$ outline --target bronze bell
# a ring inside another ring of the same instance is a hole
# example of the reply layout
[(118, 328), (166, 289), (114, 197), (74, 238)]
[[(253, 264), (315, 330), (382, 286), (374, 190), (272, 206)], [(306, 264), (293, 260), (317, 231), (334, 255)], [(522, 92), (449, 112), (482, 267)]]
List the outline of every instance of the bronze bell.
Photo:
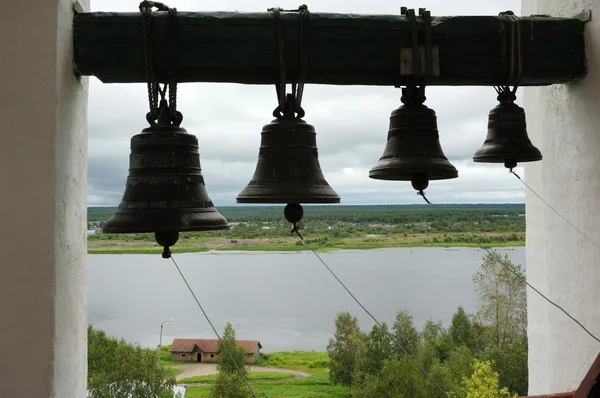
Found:
[(238, 203), (339, 203), (341, 199), (325, 179), (319, 164), (315, 128), (301, 119), (303, 111), (296, 117), (293, 104), (294, 99), (291, 94), (286, 97), (285, 113), (279, 114), (279, 107), (272, 114), (277, 118), (263, 127), (257, 165), (252, 179), (236, 198)]
[(159, 125), (145, 128), (131, 139), (130, 165), (124, 195), (116, 213), (108, 220), (103, 229), (104, 233), (145, 233), (154, 232), (157, 242), (166, 248), (163, 257), (170, 257), (169, 247), (177, 243), (180, 231), (198, 231), (224, 229), (229, 229), (228, 222), (215, 208), (207, 193), (203, 176), (201, 172), (197, 138), (189, 133), (183, 128), (173, 125)]
[(505, 97), (499, 96), (500, 103), (489, 112), (487, 137), (480, 149), (476, 151), (473, 157), (473, 162), (498, 163), (504, 163), (505, 167), (510, 169), (515, 168), (518, 162), (525, 162), (538, 161), (542, 159), (541, 152), (531, 143), (526, 130), (526, 121), (524, 109), (514, 103), (514, 97), (509, 94)]
[(403, 105), (391, 113), (386, 147), (379, 161), (369, 172), (369, 178), (384, 180), (397, 180), (410, 181), (415, 189), (420, 191), (426, 189), (429, 180), (435, 180), (450, 179), (458, 177), (458, 171), (448, 160), (445, 156), (440, 145), (435, 111), (424, 105), (424, 91), (415, 92), (416, 88), (408, 87), (403, 89), (402, 101)]

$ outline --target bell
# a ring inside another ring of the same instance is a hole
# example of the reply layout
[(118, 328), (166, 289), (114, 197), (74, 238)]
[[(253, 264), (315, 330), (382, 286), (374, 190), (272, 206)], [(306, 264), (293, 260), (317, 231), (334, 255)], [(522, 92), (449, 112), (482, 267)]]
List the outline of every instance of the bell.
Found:
[(340, 203), (340, 198), (330, 186), (325, 179), (319, 164), (315, 128), (301, 119), (303, 111), (296, 117), (294, 113), (293, 96), (289, 94), (286, 98), (285, 112), (281, 115), (278, 107), (273, 114), (277, 118), (263, 127), (257, 165), (252, 179), (236, 198), (237, 203)]
[(412, 88), (403, 89), (402, 106), (391, 113), (390, 121), (386, 147), (379, 161), (369, 172), (369, 178), (384, 180), (397, 180), (410, 181), (415, 189), (420, 191), (426, 189), (430, 180), (452, 179), (458, 177), (458, 172), (445, 156), (440, 145), (435, 111), (424, 105), (424, 93), (420, 96), (413, 96)]
[(169, 247), (177, 243), (180, 231), (199, 231), (225, 229), (229, 228), (227, 220), (216, 210), (208, 196), (201, 171), (197, 138), (178, 126), (161, 124), (144, 129), (140, 134), (132, 136), (131, 143), (130, 165), (124, 195), (116, 213), (108, 220), (103, 229), (104, 233), (145, 233), (154, 232), (157, 242), (166, 248), (163, 257), (170, 257)]
[(487, 137), (480, 149), (476, 151), (473, 157), (473, 162), (498, 163), (504, 163), (505, 167), (510, 169), (515, 168), (518, 162), (525, 162), (538, 161), (542, 159), (541, 152), (531, 143), (526, 130), (526, 121), (524, 109), (515, 104), (512, 100), (504, 101), (502, 101), (494, 108), (489, 113)]

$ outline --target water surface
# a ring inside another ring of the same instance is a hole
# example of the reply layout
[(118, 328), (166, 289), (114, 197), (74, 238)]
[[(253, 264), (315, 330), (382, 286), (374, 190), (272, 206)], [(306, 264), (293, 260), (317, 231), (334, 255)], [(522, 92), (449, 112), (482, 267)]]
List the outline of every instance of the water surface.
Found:
[[(362, 328), (368, 332), (374, 323), (357, 305), (311, 252), (207, 252), (188, 254), (174, 254), (176, 261), (220, 334), (228, 320), (233, 324), (239, 339), (259, 339), (265, 352), (283, 350), (324, 350), (334, 330), (334, 319), (338, 311), (349, 311), (358, 317)], [(398, 308), (409, 308), (419, 328), (427, 319), (441, 320), (448, 325), (456, 308), (461, 304), (467, 312), (476, 312), (477, 298), (471, 278), (480, 265), (485, 251), (468, 248), (390, 248), (371, 250), (337, 251), (319, 254), (363, 304), (381, 321), (392, 322)], [(163, 345), (170, 344), (175, 337), (214, 338), (213, 333), (172, 262), (157, 255), (88, 255), (88, 289), (89, 323), (112, 335), (150, 347), (158, 345), (161, 321), (173, 318), (176, 322), (164, 324)], [(515, 262), (525, 265), (525, 247), (498, 249)]]

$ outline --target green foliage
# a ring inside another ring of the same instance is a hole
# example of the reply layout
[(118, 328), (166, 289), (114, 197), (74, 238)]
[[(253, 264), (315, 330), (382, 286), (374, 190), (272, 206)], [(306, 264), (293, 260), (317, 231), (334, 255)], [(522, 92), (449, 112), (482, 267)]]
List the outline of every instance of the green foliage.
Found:
[[(246, 376), (246, 380), (269, 380), (290, 379), (294, 377), (294, 373), (267, 372), (249, 372)], [(211, 383), (216, 381), (218, 374), (217, 375), (213, 375), (195, 376), (183, 379), (178, 381), (179, 384), (196, 383)]]
[(227, 322), (223, 333), (219, 342), (219, 358), (217, 368), (218, 372), (210, 396), (212, 398), (241, 398), (252, 397), (244, 380), (247, 375), (247, 370), (245, 366), (245, 353), (242, 347), (237, 348), (235, 331), (230, 322)]
[(461, 345), (463, 346), (456, 347), (450, 354), (447, 361), (444, 364), (445, 369), (447, 369), (450, 380), (448, 391), (450, 391), (456, 394), (460, 397), (464, 396), (465, 392), (462, 383), (462, 379), (471, 377), (473, 370), (473, 357), (471, 352), (468, 347)]
[(471, 321), (468, 315), (462, 306), (459, 306), (456, 312), (453, 316), (449, 330), (450, 335), (454, 344), (457, 346), (464, 345), (468, 347), (469, 349), (473, 349), (475, 345), (475, 341), (472, 326)]
[[(416, 330), (412, 316), (407, 309), (399, 309), (390, 331), (384, 323), (381, 328), (374, 326), (369, 334), (364, 336), (364, 350), (349, 358), (354, 359), (353, 366), (346, 364), (342, 367), (347, 373), (353, 368), (352, 389), (353, 396), (360, 398), (381, 397), (403, 398), (440, 396), (440, 389), (453, 398), (500, 398), (511, 397), (510, 392), (526, 395), (527, 391), (527, 351), (525, 294), (522, 269), (509, 261), (507, 256), (501, 257), (494, 253), (485, 258), (474, 279), (480, 298), (478, 315), (469, 314), (460, 306), (454, 314), (447, 330), (442, 323), (431, 320), (426, 321), (420, 333)], [(342, 318), (348, 320), (355, 319), (348, 313), (344, 313)], [(352, 335), (359, 335), (357, 323), (353, 328)], [(415, 360), (416, 365), (404, 353), (400, 346)], [(421, 372), (418, 365), (428, 373), (428, 377)]]
[(527, 311), (525, 274), (521, 266), (512, 263), (506, 254), (502, 256), (495, 252), (491, 252), (484, 256), (481, 268), (473, 278), (479, 297), (479, 309), (477, 313), (477, 320), (484, 326), (487, 337), (486, 345), (494, 345), (499, 349), (507, 344), (515, 343), (526, 332), (527, 318)]
[[(414, 325), (414, 319), (407, 309), (402, 309), (397, 312), (395, 320), (393, 324), (392, 329), (395, 335), (395, 339), (396, 343), (394, 345), (398, 354), (403, 354), (405, 350), (408, 354), (412, 356), (416, 355), (420, 342), (420, 337), (418, 332)], [(398, 347), (402, 347), (404, 350), (403, 350)]]
[(361, 370), (367, 374), (374, 374), (379, 373), (382, 369), (384, 360), (391, 358), (394, 353), (393, 342), (387, 325), (384, 321), (381, 328), (375, 324), (365, 340), (365, 350), (364, 357), (361, 364)]
[(221, 371), (217, 374), (216, 379), (209, 396), (211, 398), (251, 398), (252, 396), (244, 381), (239, 373), (229, 373)]
[(347, 312), (341, 312), (337, 314), (335, 322), (335, 330), (333, 338), (330, 339), (327, 347), (327, 351), (330, 359), (330, 379), (333, 384), (339, 384), (347, 386), (351, 386), (353, 381), (354, 373), (357, 364), (361, 360), (364, 350), (364, 338), (359, 328), (358, 319)]
[(166, 368), (157, 368), (156, 351), (143, 349), (137, 345), (129, 344), (122, 339), (118, 340), (108, 336), (102, 331), (93, 329), (91, 324), (88, 328), (88, 387), (91, 398), (143, 398), (147, 397), (168, 398), (173, 398), (174, 394), (172, 390), (176, 380), (169, 374)]
[(528, 391), (528, 349), (527, 336), (523, 335), (516, 342), (507, 344), (501, 349), (493, 347), (486, 353), (485, 357), (494, 363), (493, 367), (499, 374), (499, 385), (505, 387), (521, 396), (525, 396)]
[[(445, 234), (434, 238), (438, 245), (468, 245), (477, 242), (502, 245), (509, 241), (517, 244), (524, 239), (516, 234), (525, 232), (524, 205), (495, 205), (438, 205), (435, 211), (427, 205), (397, 205), (381, 206), (307, 205), (301, 228), (312, 245), (328, 248), (343, 244), (344, 239), (358, 238), (365, 240), (360, 244), (377, 247), (382, 244), (382, 239), (365, 239), (365, 235), (375, 235), (379, 237), (404, 237), (415, 245), (411, 238), (419, 234)], [(223, 206), (218, 209), (229, 221), (236, 224), (231, 230), (204, 232), (182, 232), (179, 249), (200, 250), (195, 244), (208, 238), (239, 239), (255, 239), (289, 237), (289, 224), (283, 219), (283, 206)], [(88, 241), (115, 241), (154, 242), (153, 234), (100, 234), (88, 235)], [(103, 226), (116, 209), (92, 207), (88, 209), (88, 223), (90, 227), (98, 228)], [(280, 247), (298, 249), (304, 246), (296, 241), (288, 245), (276, 245)], [(128, 247), (128, 252), (136, 253), (150, 248)], [(103, 250), (117, 252), (114, 246), (107, 246)], [(248, 247), (243, 245), (229, 246), (230, 249)], [(94, 246), (92, 252), (105, 252)], [(489, 237), (488, 233), (502, 234)], [(356, 239), (352, 244), (356, 245), (360, 241)], [(422, 243), (422, 237), (418, 242)]]
[(281, 351), (273, 353), (262, 353), (259, 359), (253, 364), (256, 366), (263, 366), (276, 367), (290, 369), (303, 369), (305, 370), (321, 368), (326, 368), (329, 363), (329, 357), (326, 352), (306, 351)]
[(463, 385), (465, 393), (465, 398), (505, 398), (516, 397), (516, 395), (511, 395), (507, 387), (499, 388), (499, 377), (498, 373), (492, 370), (492, 363), (475, 359), (473, 362), (473, 373), (470, 378), (463, 378)]
[(246, 374), (245, 361), (245, 353), (243, 347), (237, 347), (235, 331), (230, 322), (227, 322), (221, 339), (218, 344), (219, 346), (219, 358), (217, 367), (220, 373), (229, 373), (227, 374), (239, 373), (240, 370)]
[(441, 321), (436, 322), (430, 319), (425, 322), (425, 323), (422, 329), (421, 336), (424, 341), (435, 340), (443, 333), (444, 329), (443, 325)]
[[(349, 389), (344, 386), (334, 386), (329, 379), (329, 373), (326, 368), (328, 364), (328, 356), (327, 352), (303, 351), (282, 351), (262, 354), (259, 360), (253, 364), (252, 369), (260, 365), (298, 370), (302, 369), (312, 375), (307, 377), (289, 378), (291, 373), (286, 374), (250, 371), (248, 375), (249, 381), (258, 398), (280, 397), (291, 398), (349, 398)], [(189, 386), (186, 393), (186, 398), (210, 397), (212, 386), (203, 386), (197, 387)], [(189, 380), (183, 380), (179, 382), (206, 381), (216, 380), (216, 376), (203, 376)], [(285, 379), (274, 378), (278, 375), (285, 376)]]
[(424, 396), (424, 391), (425, 385), (422, 374), (406, 356), (395, 359), (385, 360), (381, 371), (378, 375), (370, 374), (366, 375), (363, 383), (354, 387), (352, 395), (357, 398), (388, 397), (399, 398), (420, 397)]

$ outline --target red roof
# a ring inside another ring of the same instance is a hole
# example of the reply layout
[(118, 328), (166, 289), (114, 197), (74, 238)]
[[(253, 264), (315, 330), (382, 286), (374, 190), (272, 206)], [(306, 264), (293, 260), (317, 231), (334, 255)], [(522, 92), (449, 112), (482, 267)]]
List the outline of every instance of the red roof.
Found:
[[(218, 339), (185, 339), (175, 338), (171, 346), (170, 352), (179, 352), (190, 353), (197, 350), (206, 353), (218, 353)], [(246, 353), (254, 353), (263, 347), (258, 340), (236, 340), (237, 347), (243, 347)]]

